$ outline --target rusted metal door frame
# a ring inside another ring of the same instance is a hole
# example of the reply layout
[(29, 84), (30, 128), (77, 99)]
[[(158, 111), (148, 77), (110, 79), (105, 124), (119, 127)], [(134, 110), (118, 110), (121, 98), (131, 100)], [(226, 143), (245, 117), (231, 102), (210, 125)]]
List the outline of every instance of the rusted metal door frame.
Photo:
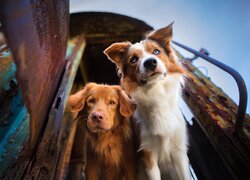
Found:
[[(189, 61), (177, 52), (178, 55), (187, 71), (184, 90), (183, 93), (183, 97), (193, 114), (195, 118), (193, 120), (196, 122), (212, 145), (214, 149), (218, 154), (233, 177), (243, 179), (250, 176), (250, 172), (246, 169), (250, 169), (250, 138), (249, 134), (250, 130), (250, 117), (246, 113), (247, 93), (245, 83), (243, 79), (238, 72), (216, 60), (175, 41), (173, 43), (189, 51), (199, 57), (207, 59), (213, 64), (218, 65), (231, 74), (236, 80), (239, 87), (240, 103), (239, 107), (234, 103), (232, 99), (223, 92), (222, 89), (217, 86), (197, 68)], [(192, 134), (192, 126), (189, 126), (190, 134)], [(214, 168), (212, 165), (208, 168)], [(237, 125), (238, 122), (242, 125)], [(192, 151), (190, 153), (194, 155)]]
[(7, 38), (8, 44), (12, 50), (17, 69), (16, 76), (21, 87), (25, 103), (30, 114), (30, 146), (34, 150), (45, 123), (46, 119), (56, 93), (60, 81), (62, 77), (63, 69), (65, 65), (65, 56), (67, 44), (69, 17), (69, 0), (44, 0), (46, 1), (38, 0), (31, 1), (25, 0), (18, 1), (14, 0), (4, 0), (0, 2), (0, 22), (1, 20), (3, 30)]
[(237, 71), (218, 60), (215, 59), (205, 54), (195, 50), (187, 46), (175, 41), (172, 41), (172, 43), (192, 53), (197, 57), (200, 57), (207, 61), (223, 70), (232, 76), (236, 82), (238, 88), (239, 94), (239, 98), (238, 109), (235, 122), (235, 132), (238, 133), (243, 130), (243, 126), (245, 118), (247, 106), (247, 91), (244, 79), (242, 77)]

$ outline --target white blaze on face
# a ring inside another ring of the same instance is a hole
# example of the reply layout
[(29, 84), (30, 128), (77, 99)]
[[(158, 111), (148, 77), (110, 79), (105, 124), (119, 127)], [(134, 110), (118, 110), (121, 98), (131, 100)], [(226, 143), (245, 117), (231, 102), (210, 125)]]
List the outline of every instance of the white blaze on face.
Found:
[[(139, 55), (139, 65), (138, 63), (139, 68), (140, 76), (142, 80), (146, 80), (152, 75), (156, 75), (165, 76), (167, 71), (165, 66), (163, 62), (155, 55), (150, 52), (146, 51), (146, 49), (144, 46), (144, 41), (139, 42), (141, 43), (136, 43), (131, 46), (130, 51), (131, 52), (138, 52), (135, 54)], [(146, 68), (145, 69), (144, 62), (150, 59), (155, 59), (157, 63), (156, 69), (152, 71)]]

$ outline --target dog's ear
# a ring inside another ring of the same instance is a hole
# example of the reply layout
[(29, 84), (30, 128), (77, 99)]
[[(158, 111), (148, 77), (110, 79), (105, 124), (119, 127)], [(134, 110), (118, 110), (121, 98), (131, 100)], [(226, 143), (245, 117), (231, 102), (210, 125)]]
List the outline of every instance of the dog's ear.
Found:
[(74, 112), (78, 112), (82, 110), (84, 108), (86, 96), (87, 96), (87, 92), (94, 86), (97, 84), (94, 83), (88, 83), (83, 89), (74, 94), (69, 96), (68, 102), (71, 107), (71, 111)]
[(109, 47), (104, 50), (104, 54), (113, 62), (116, 63), (118, 67), (121, 67), (122, 63), (122, 59), (127, 52), (131, 44), (130, 42), (117, 42), (119, 43), (114, 43), (109, 46)]
[(149, 39), (153, 40), (159, 43), (164, 47), (165, 47), (169, 45), (171, 40), (172, 40), (173, 32), (173, 27), (172, 29), (174, 22), (172, 22), (172, 23), (165, 27), (152, 32), (153, 33), (148, 34), (146, 38)]
[(119, 86), (118, 94), (119, 92), (119, 100), (120, 106), (120, 110), (119, 110), (122, 116), (126, 117), (130, 117), (132, 115), (136, 108), (136, 106), (135, 102), (131, 100), (125, 92), (126, 91), (122, 90)]

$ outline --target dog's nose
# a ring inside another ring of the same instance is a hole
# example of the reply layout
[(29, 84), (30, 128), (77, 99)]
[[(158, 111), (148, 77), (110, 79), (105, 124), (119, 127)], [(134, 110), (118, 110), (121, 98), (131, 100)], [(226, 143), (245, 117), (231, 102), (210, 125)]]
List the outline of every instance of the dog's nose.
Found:
[(156, 69), (157, 65), (157, 60), (153, 58), (149, 58), (151, 59), (147, 59), (144, 63), (145, 64), (143, 64), (146, 69), (153, 71)]
[(94, 112), (92, 115), (92, 120), (99, 123), (104, 119), (104, 114), (99, 112)]

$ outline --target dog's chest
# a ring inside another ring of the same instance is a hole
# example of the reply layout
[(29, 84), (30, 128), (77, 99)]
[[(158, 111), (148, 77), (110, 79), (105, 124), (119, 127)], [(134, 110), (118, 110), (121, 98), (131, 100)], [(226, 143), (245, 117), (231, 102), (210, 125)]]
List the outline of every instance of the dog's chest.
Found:
[(178, 86), (169, 86), (163, 83), (158, 83), (154, 88), (148, 89), (139, 88), (133, 97), (137, 104), (137, 109), (134, 115), (140, 124), (141, 130), (141, 148), (149, 149), (153, 150), (156, 155), (162, 160), (166, 162), (170, 160), (170, 151), (169, 151), (172, 147), (172, 143), (174, 134), (177, 130), (182, 128), (183, 124), (180, 111), (177, 104), (179, 92), (178, 91)]
[(121, 160), (122, 149), (122, 145), (120, 137), (116, 137), (112, 136), (113, 137), (106, 136), (108, 137), (99, 137), (98, 139), (92, 140), (92, 144), (91, 142), (92, 149), (97, 156), (99, 158), (100, 158), (103, 163), (108, 166), (117, 166), (120, 164)]
[(179, 111), (177, 103), (178, 90), (164, 86), (166, 84), (158, 83), (157, 85), (149, 89), (142, 88), (138, 88), (133, 97), (137, 105), (137, 109), (134, 115), (140, 120), (144, 127), (145, 131), (149, 131), (154, 135), (162, 135), (169, 134), (171, 130), (175, 129), (175, 127), (178, 123), (176, 120), (176, 112)]
[[(163, 80), (159, 82), (152, 85), (145, 86), (139, 87), (136, 90), (133, 95), (133, 98), (139, 106), (139, 107), (144, 109), (148, 112), (147, 110), (154, 110), (160, 111), (164, 109), (166, 111), (173, 106), (177, 102), (179, 90), (178, 89), (178, 83), (170, 84), (167, 80)], [(139, 111), (143, 111), (141, 108)]]

